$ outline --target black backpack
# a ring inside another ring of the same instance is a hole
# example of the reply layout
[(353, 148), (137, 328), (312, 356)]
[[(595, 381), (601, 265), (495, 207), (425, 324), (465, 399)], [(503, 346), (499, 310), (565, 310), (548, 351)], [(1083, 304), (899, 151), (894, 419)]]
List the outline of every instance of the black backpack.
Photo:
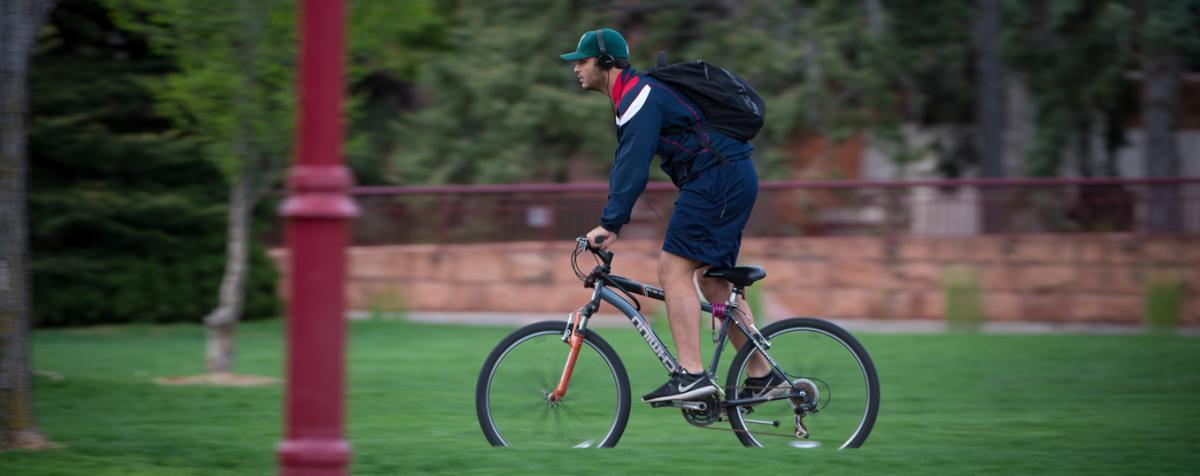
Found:
[[(764, 125), (765, 103), (762, 98), (744, 79), (729, 71), (701, 60), (667, 65), (665, 61), (665, 53), (659, 52), (658, 65), (645, 74), (673, 87), (685, 95), (703, 110), (709, 121), (709, 126), (726, 135), (745, 141), (750, 141), (758, 134)], [(681, 132), (677, 130), (663, 130), (665, 134)]]

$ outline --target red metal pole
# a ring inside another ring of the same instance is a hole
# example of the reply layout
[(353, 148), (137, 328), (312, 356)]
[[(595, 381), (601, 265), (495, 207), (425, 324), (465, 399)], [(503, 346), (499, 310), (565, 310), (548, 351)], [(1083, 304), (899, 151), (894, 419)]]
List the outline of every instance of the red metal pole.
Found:
[(303, 0), (301, 7), (299, 102), (300, 107), (296, 146), (298, 159), (289, 176), (289, 196), (281, 210), (287, 221), (286, 229), (290, 263), (287, 380), (285, 439), (277, 447), (278, 464), (282, 475), (346, 475), (351, 452), (343, 434), (345, 363), (344, 291), (345, 270), (345, 248), (348, 240), (347, 221), (358, 212), (347, 194), (352, 179), (341, 161), (344, 15), (343, 0)]

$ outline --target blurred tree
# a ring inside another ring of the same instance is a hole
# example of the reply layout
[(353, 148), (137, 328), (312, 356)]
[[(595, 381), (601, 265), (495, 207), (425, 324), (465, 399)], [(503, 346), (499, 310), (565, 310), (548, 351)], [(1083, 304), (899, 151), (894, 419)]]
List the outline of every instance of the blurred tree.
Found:
[[(975, 88), (974, 140), (975, 152), (980, 162), (980, 176), (988, 178), (1001, 178), (1005, 176), (1004, 149), (1007, 118), (1007, 66), (1001, 56), (1001, 35), (1003, 20), (1001, 0), (975, 0), (976, 9), (971, 44), (975, 60), (974, 76)], [(983, 232), (996, 232), (1006, 229), (1009, 213), (1005, 196), (1008, 192), (1003, 189), (988, 188), (980, 191), (982, 195), (980, 222)]]
[(348, 78), (351, 93), (347, 110), (349, 114), (346, 149), (346, 159), (359, 185), (375, 185), (388, 183), (388, 158), (397, 153), (402, 145), (398, 133), (399, 119), (418, 105), (418, 98), (415, 84), (420, 66), (446, 48), (448, 26), (444, 16), (432, 0), (409, 0), (402, 2), (383, 0), (354, 0), (349, 3), (348, 34), (349, 45)]
[[(98, 0), (62, 0), (39, 35), (30, 85), (30, 116), (31, 187), (29, 200), (35, 326), (84, 325), (123, 322), (167, 322), (192, 321), (215, 306), (224, 260), (226, 203), (225, 180), (195, 139), (173, 130), (169, 119), (155, 113), (154, 97), (147, 87), (175, 69), (169, 58), (150, 52), (143, 38), (115, 26)], [(245, 318), (277, 317), (279, 313), (275, 271), (260, 243), (253, 243)]]
[(220, 286), (218, 306), (203, 319), (209, 331), (206, 365), (208, 372), (231, 372), (234, 355), (234, 328), (243, 311), (248, 252), (253, 211), (276, 181), (290, 154), (294, 96), (295, 32), (295, 5), (274, 0), (207, 1), (110, 0), (120, 25), (145, 35), (152, 46), (172, 59), (179, 70), (155, 88), (164, 111), (175, 123), (201, 141), (207, 153), (228, 180), (230, 187), (226, 270)]
[[(765, 178), (783, 174), (781, 148), (801, 129), (842, 140), (867, 129), (894, 147), (896, 161), (907, 162), (917, 155), (908, 148), (900, 127), (905, 119), (941, 121), (959, 113), (955, 102), (969, 102), (967, 82), (942, 79), (960, 77), (965, 67), (965, 46), (959, 44), (967, 29), (959, 25), (970, 8), (942, 7), (940, 12), (922, 2), (905, 2), (893, 10), (890, 2), (791, 1), (744, 0), (687, 2), (661, 1), (604, 3), (514, 2), (485, 14), (478, 2), (463, 1), (446, 8), (452, 24), (448, 52), (434, 56), (421, 70), (419, 89), (429, 94), (429, 106), (407, 115), (401, 125), (404, 148), (394, 156), (397, 181), (404, 183), (457, 183), (568, 179), (569, 171), (582, 168), (601, 176), (607, 161), (586, 162), (588, 158), (611, 156), (612, 137), (597, 118), (611, 113), (603, 102), (580, 92), (557, 53), (572, 48), (581, 32), (601, 26), (618, 28), (631, 40), (633, 66), (652, 67), (658, 50), (667, 50), (670, 62), (703, 58), (743, 74), (769, 100), (767, 129), (757, 140), (756, 159)], [(931, 34), (930, 22), (946, 28)], [(915, 38), (918, 48), (902, 43)], [(897, 89), (912, 94), (897, 98)]]
[(44, 448), (49, 444), (37, 425), (33, 412), (29, 344), (29, 331), (31, 318), (28, 263), (27, 186), (27, 156), (28, 74), (36, 33), (55, 3), (51, 0), (6, 0), (0, 4), (0, 450), (15, 448)]
[[(756, 160), (775, 168), (782, 166), (778, 148), (798, 133), (813, 133), (841, 140), (863, 131), (871, 133), (874, 144), (884, 149), (897, 165), (903, 166), (934, 151), (916, 149), (902, 129), (906, 123), (934, 127), (953, 126), (970, 122), (973, 92), (969, 72), (970, 5), (962, 2), (793, 0), (788, 2), (746, 0), (702, 26), (691, 27), (705, 32), (690, 44), (667, 29), (658, 34), (663, 43), (679, 45), (687, 58), (708, 57), (741, 73), (764, 94), (768, 103), (767, 135), (757, 141)], [(676, 15), (669, 10), (657, 14), (665, 19)]]
[(976, 16), (973, 30), (972, 47), (975, 57), (975, 72), (976, 94), (975, 104), (976, 146), (981, 165), (981, 173), (983, 177), (996, 178), (1005, 176), (1004, 163), (1004, 137), (1006, 122), (1006, 66), (1000, 54), (1002, 19), (1002, 0), (976, 0)]
[(448, 35), (448, 52), (431, 57), (420, 70), (418, 83), (428, 96), (429, 106), (404, 116), (399, 132), (403, 148), (392, 157), (391, 181), (410, 184), (439, 183), (491, 183), (529, 180), (565, 181), (569, 162), (582, 156), (603, 157), (610, 154), (614, 138), (600, 118), (612, 113), (603, 101), (580, 92), (568, 65), (557, 54), (574, 47), (581, 32), (597, 26), (596, 17), (585, 7), (566, 2), (542, 1), (504, 3), (503, 9), (494, 2), (462, 1), (447, 7)]
[[(671, 61), (703, 58), (738, 72), (750, 80), (769, 102), (766, 130), (755, 142), (764, 177), (788, 175), (784, 156), (799, 135), (812, 134), (843, 140), (863, 132), (901, 167), (923, 157), (937, 156), (939, 173), (953, 178), (978, 170), (982, 176), (1005, 175), (1004, 155), (1020, 156), (1023, 175), (1057, 175), (1070, 162), (1080, 176), (1117, 175), (1116, 150), (1125, 144), (1125, 127), (1137, 108), (1127, 71), (1135, 67), (1141, 34), (1133, 13), (1137, 4), (1186, 10), (1191, 3), (1132, 0), (1008, 2), (997, 0), (971, 2), (910, 0), (744, 0), (572, 2), (488, 2), (465, 0), (440, 4), (448, 42), (420, 68), (414, 92), (419, 110), (403, 114), (398, 133), (404, 147), (393, 154), (389, 179), (405, 183), (540, 180), (560, 180), (567, 175), (561, 161), (545, 161), (542, 156), (568, 157), (575, 163), (609, 155), (610, 136), (596, 133), (594, 119), (603, 105), (571, 92), (569, 76), (556, 71), (554, 51), (569, 48), (580, 32), (603, 25), (619, 29), (631, 40), (634, 66), (650, 67), (658, 50), (667, 50)], [(1035, 111), (1031, 143), (1005, 144), (1006, 95), (1011, 83), (1028, 87)], [(932, 145), (920, 145), (913, 137), (938, 136)], [(1091, 137), (1103, 137), (1103, 153), (1091, 147)], [(604, 161), (595, 161), (592, 171), (603, 171)], [(1197, 35), (1178, 34), (1182, 43)]]
[[(1012, 20), (1006, 47), (1007, 57), (1025, 73), (1036, 109), (1034, 141), (1025, 152), (1024, 173), (1035, 176), (1054, 176), (1060, 174), (1067, 156), (1074, 156), (1077, 174), (1083, 176), (1118, 176), (1115, 150), (1125, 143), (1125, 127), (1135, 112), (1131, 101), (1132, 83), (1125, 75), (1132, 66), (1132, 39), (1135, 33), (1131, 10), (1126, 0), (1074, 0), (1052, 1), (1042, 0), (1031, 4), (1013, 5), (1005, 11)], [(1105, 154), (1099, 162), (1092, 152), (1091, 137), (1097, 133), (1105, 135)]]
[[(1200, 57), (1200, 36), (1195, 29), (1200, 22), (1200, 0), (1139, 0), (1136, 5), (1140, 25), (1139, 50), (1143, 76), (1142, 126), (1145, 137), (1144, 158), (1148, 177), (1178, 177), (1182, 171), (1176, 135), (1179, 124), (1180, 80), (1183, 70), (1184, 57)], [(1156, 187), (1151, 190), (1148, 225), (1152, 231), (1178, 231), (1183, 223), (1178, 186)]]

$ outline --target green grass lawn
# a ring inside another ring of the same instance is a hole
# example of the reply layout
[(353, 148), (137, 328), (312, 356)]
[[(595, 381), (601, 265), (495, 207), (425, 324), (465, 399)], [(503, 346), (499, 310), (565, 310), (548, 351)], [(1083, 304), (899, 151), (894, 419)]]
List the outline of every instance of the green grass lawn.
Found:
[[(831, 449), (746, 450), (730, 432), (698, 429), (685, 424), (677, 410), (648, 408), (635, 402), (629, 425), (617, 449), (541, 451), (488, 448), (478, 427), (473, 404), (475, 379), (484, 357), (509, 328), (434, 326), (395, 321), (352, 322), (347, 433), (353, 448), (355, 474), (449, 473), (720, 473), (752, 469), (774, 474), (816, 472), (884, 474), (909, 473), (1185, 473), (1200, 467), (1200, 339), (1168, 336), (1000, 335), (968, 334), (926, 335), (871, 334), (860, 336), (879, 368), (883, 400), (876, 429), (862, 449), (838, 452)], [(196, 374), (202, 372), (203, 330), (199, 326), (129, 326), (37, 331), (34, 345), (36, 369), (62, 374), (62, 381), (36, 377), (37, 413), (43, 430), (65, 448), (39, 452), (0, 453), (0, 475), (267, 474), (274, 472), (274, 447), (281, 437), (282, 388), (165, 387), (152, 383), (158, 377)], [(280, 376), (282, 367), (282, 322), (247, 323), (240, 327), (238, 373)], [(664, 372), (634, 330), (621, 328), (598, 330), (620, 353), (628, 369), (635, 398), (664, 381)]]

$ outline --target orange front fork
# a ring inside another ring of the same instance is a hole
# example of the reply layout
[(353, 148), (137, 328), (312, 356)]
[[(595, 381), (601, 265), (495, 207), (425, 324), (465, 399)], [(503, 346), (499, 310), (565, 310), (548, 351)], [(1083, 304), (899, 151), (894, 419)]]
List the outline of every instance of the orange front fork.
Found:
[(578, 322), (576, 321), (574, 330), (568, 340), (570, 350), (560, 380), (558, 384), (548, 397), (550, 402), (556, 402), (560, 401), (567, 391), (570, 379), (584, 338), (578, 330)]

